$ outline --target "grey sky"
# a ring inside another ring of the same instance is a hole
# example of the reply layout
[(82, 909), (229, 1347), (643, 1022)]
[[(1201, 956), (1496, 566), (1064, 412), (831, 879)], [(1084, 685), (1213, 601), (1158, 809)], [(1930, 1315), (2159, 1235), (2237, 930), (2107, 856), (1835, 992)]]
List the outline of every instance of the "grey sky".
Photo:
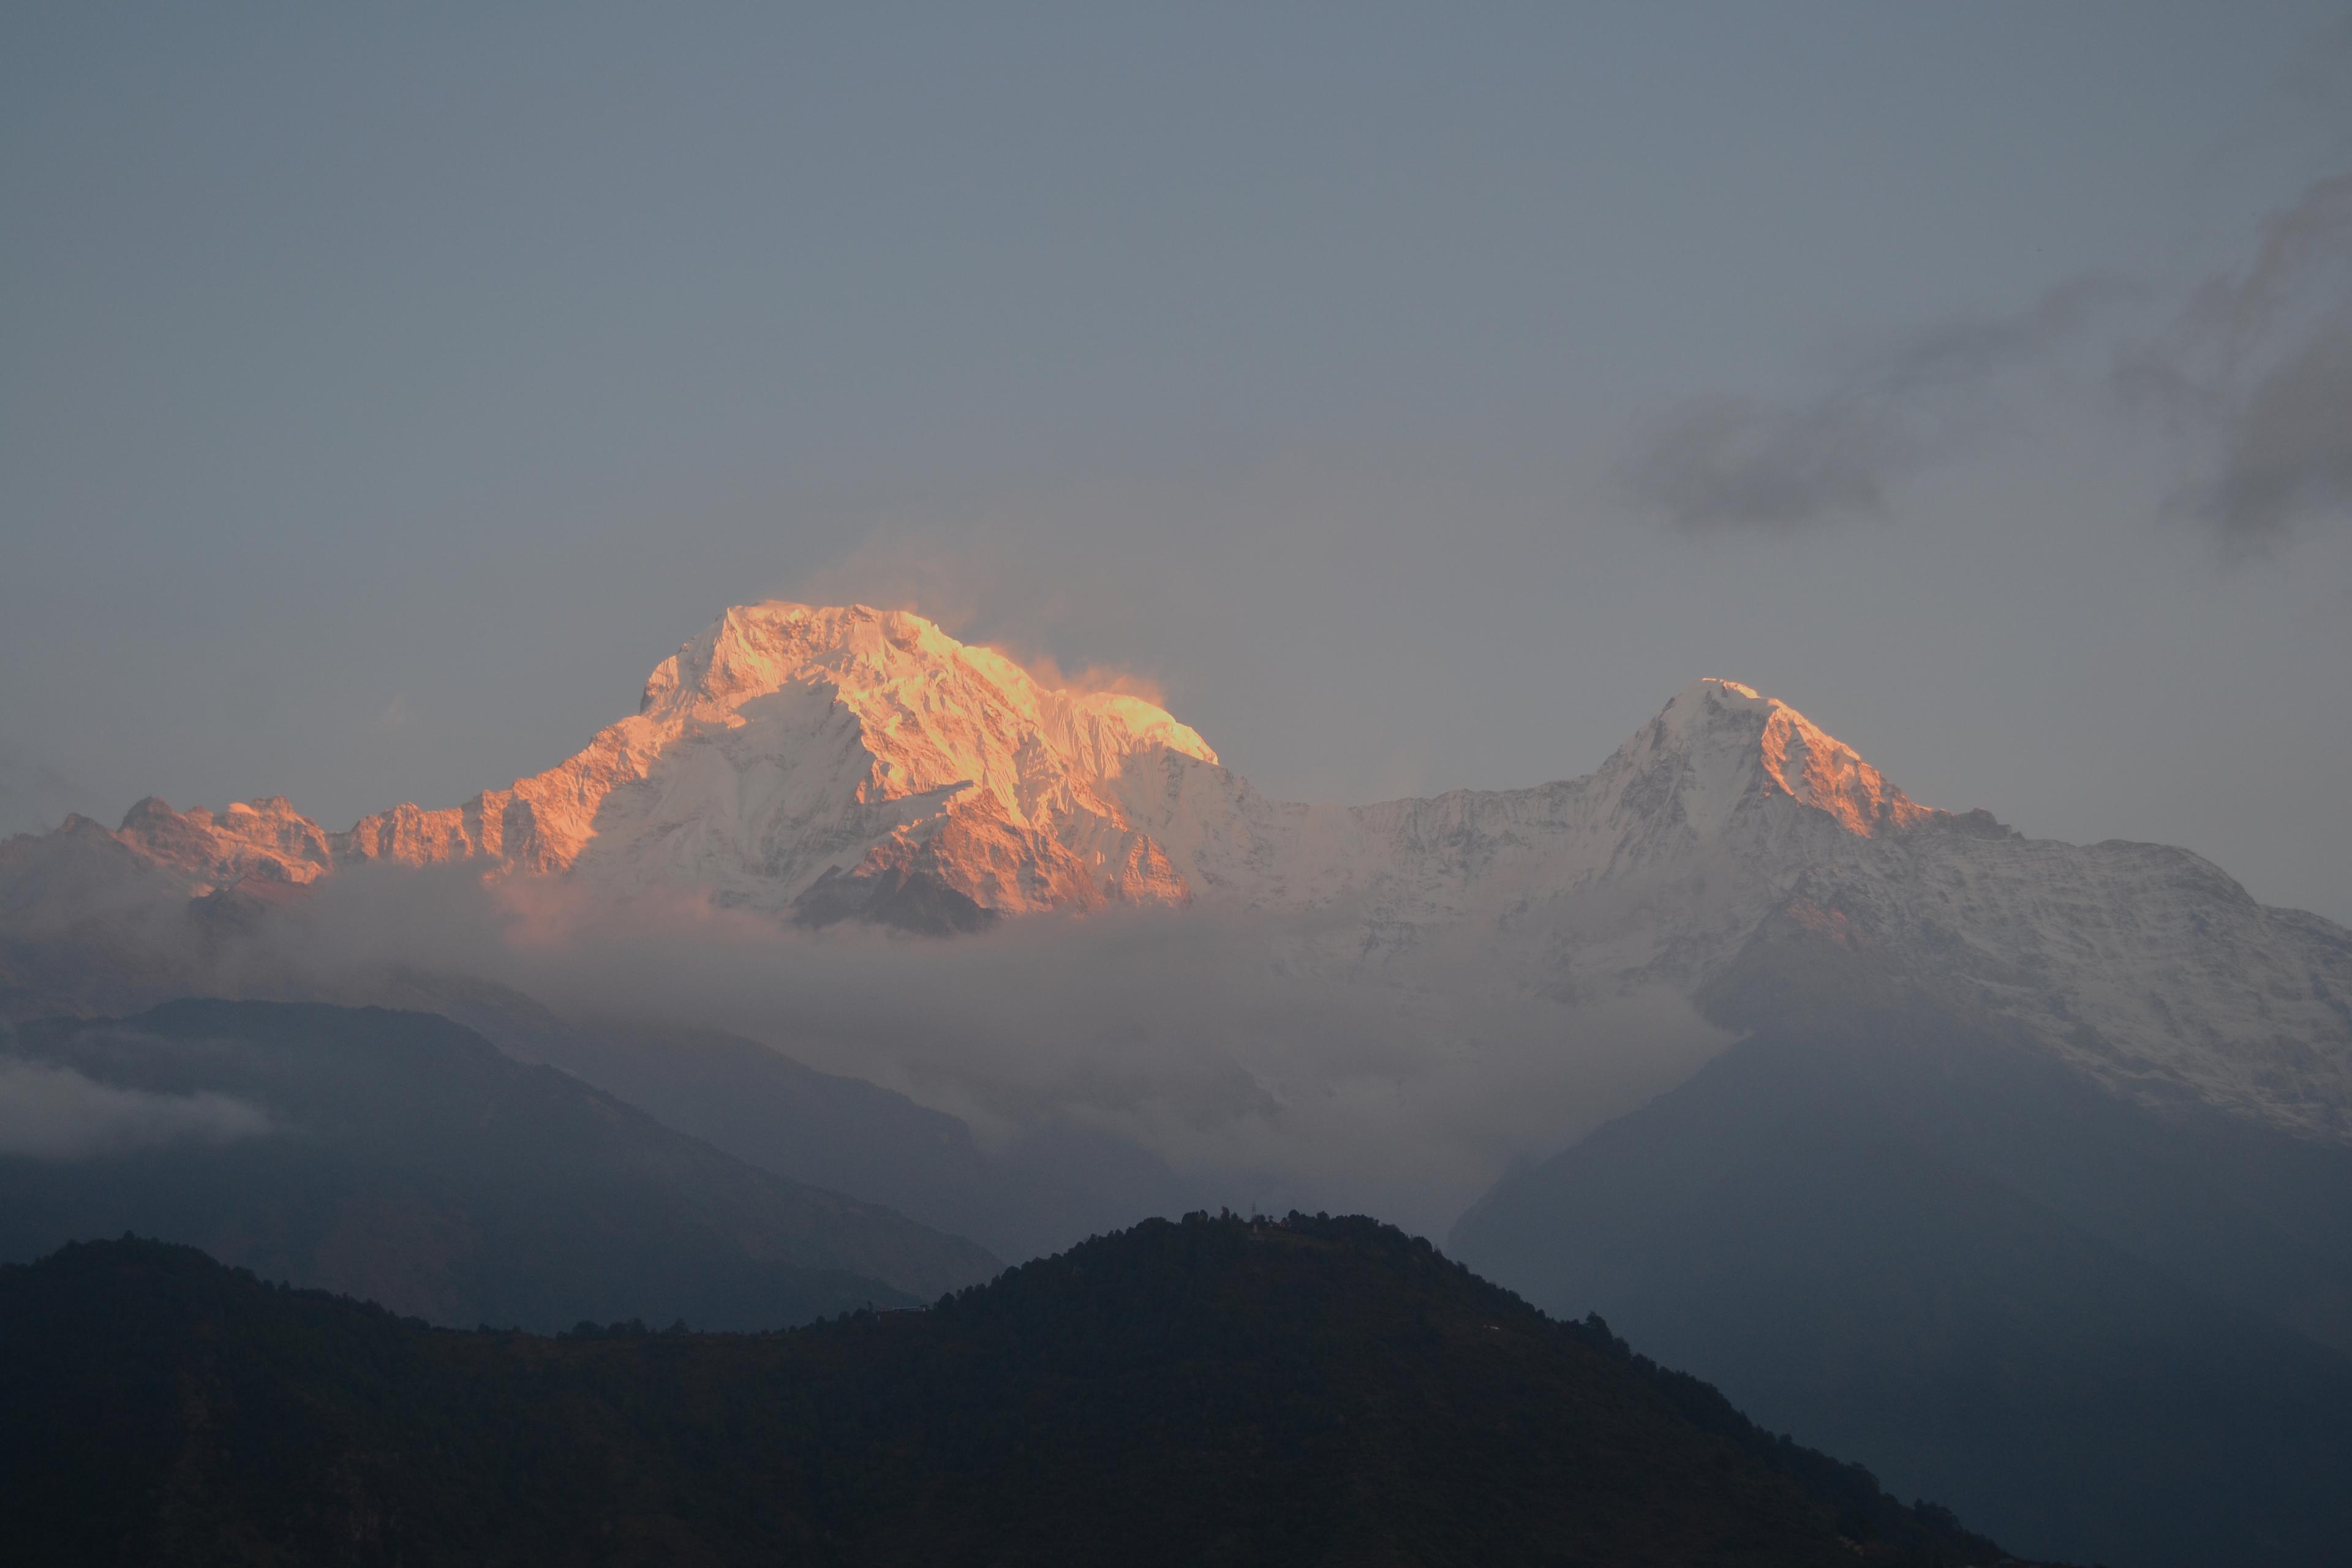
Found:
[[(443, 804), (556, 761), (633, 703), (646, 670), (725, 604), (780, 594), (917, 602), (961, 630), (1061, 662), (1136, 669), (1262, 788), (1328, 798), (1519, 784), (1589, 770), (1692, 675), (1726, 674), (1795, 702), (1934, 805), (1988, 807), (2032, 833), (2186, 843), (2273, 900), (2352, 919), (2352, 527), (2347, 524), (2341, 274), (2305, 271), (2294, 310), (2234, 347), (2199, 312), (2261, 274), (2265, 237), (2352, 163), (2352, 24), (2338, 5), (2045, 6), (964, 8), (447, 8), (8, 6), (0, 36), (0, 827), (55, 819), (62, 791), (108, 818), (150, 790), (183, 805), (281, 791), (334, 826), (405, 797)], [(1747, 441), (1860, 401), (1864, 487), (1778, 527), (1685, 527), (1627, 475), (1691, 409), (1748, 410)]]

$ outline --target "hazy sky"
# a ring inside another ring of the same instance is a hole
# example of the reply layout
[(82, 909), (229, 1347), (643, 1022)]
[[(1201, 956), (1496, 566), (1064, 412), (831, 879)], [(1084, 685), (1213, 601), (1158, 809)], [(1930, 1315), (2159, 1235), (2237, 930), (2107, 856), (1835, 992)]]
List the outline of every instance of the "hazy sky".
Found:
[(2263, 898), (2352, 920), (2352, 13), (2342, 5), (2159, 5), (836, 8), (120, 6), (11, 5), (0, 27), (0, 829), (121, 810), (151, 791), (184, 806), (279, 792), (334, 826), (406, 797), (443, 805), (556, 762), (634, 704), (646, 671), (727, 604), (777, 595), (905, 603), (1013, 651), (1138, 671), (1261, 788), (1323, 799), (1526, 784), (1590, 770), (1692, 676), (1728, 675), (1792, 701), (1932, 805), (1985, 807), (2036, 835), (2164, 839), (2211, 855)]

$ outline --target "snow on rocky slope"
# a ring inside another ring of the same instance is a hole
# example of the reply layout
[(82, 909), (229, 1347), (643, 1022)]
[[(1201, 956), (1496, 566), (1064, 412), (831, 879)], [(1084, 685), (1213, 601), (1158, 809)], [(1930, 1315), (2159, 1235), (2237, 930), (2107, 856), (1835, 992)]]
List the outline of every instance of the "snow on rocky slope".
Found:
[(583, 751), (552, 769), (443, 810), (403, 805), (331, 834), (278, 797), (179, 813), (152, 797), (135, 805), (113, 837), (198, 894), (248, 880), (301, 884), (352, 863), (477, 861), (498, 872), (571, 873), (619, 895), (662, 886), (706, 889), (725, 903), (805, 916), (865, 913), (875, 900), (915, 887), (964, 915), (1185, 901), (1189, 889), (1151, 844), (1129, 828), (1109, 790), (1135, 757), (1165, 753), (1215, 763), (1200, 736), (1150, 702), (1121, 693), (1051, 690), (992, 649), (964, 646), (913, 614), (772, 604), (730, 610), (652, 673), (637, 713), (603, 730)]
[(1129, 694), (1051, 689), (995, 651), (963, 645), (911, 613), (771, 604), (732, 609), (653, 672), (639, 709), (558, 767), (448, 809), (404, 805), (330, 834), (275, 797), (214, 814), (142, 801), (112, 834), (85, 820), (0, 847), (0, 901), (21, 908), (100, 854), (193, 896), (227, 886), (304, 883), (355, 862), (478, 862), (490, 874), (562, 874), (613, 898), (668, 887), (816, 925), (852, 916), (933, 931), (974, 926), (998, 915), (1157, 905), (1273, 917), (1282, 961), (1404, 984), (1502, 984), (1572, 1002), (1664, 984), (1735, 1027), (1821, 1010), (1937, 1005), (2002, 1023), (2136, 1099), (2211, 1103), (2325, 1139), (2352, 1139), (2352, 933), (2314, 915), (2262, 908), (2219, 868), (2182, 850), (2117, 841), (2085, 847), (2025, 839), (1980, 812), (1954, 816), (1913, 803), (1859, 756), (1787, 705), (1726, 680), (1694, 681), (1591, 776), (1536, 786), (1342, 807), (1269, 801), (1224, 767), (1197, 733)]

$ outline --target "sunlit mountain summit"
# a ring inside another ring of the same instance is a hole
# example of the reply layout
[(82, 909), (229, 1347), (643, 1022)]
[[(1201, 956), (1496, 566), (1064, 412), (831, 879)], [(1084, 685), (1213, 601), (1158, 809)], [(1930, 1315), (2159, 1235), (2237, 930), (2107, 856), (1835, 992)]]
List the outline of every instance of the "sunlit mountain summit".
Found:
[(814, 918), (902, 914), (927, 899), (970, 922), (996, 914), (1183, 901), (1188, 885), (1129, 820), (1117, 786), (1139, 759), (1168, 754), (1214, 765), (1216, 755), (1192, 729), (1135, 695), (1051, 689), (995, 650), (961, 643), (924, 618), (906, 612), (770, 603), (730, 609), (652, 671), (637, 711), (604, 729), (581, 752), (547, 771), (442, 810), (404, 805), (330, 834), (276, 798), (215, 815), (141, 803), (122, 827), (125, 841), (205, 883), (226, 886), (248, 876), (304, 883), (349, 864), (477, 862), (494, 871), (569, 873), (620, 895), (665, 886), (705, 889), (724, 903)]
[(492, 871), (574, 873), (620, 895), (665, 885), (706, 889), (725, 903), (793, 914), (903, 913), (890, 900), (916, 888), (986, 916), (1186, 902), (1202, 893), (1260, 907), (1317, 902), (1405, 875), (1433, 883), (1417, 901), (1434, 912), (1462, 901), (1490, 868), (1435, 863), (1429, 841), (1462, 835), (1543, 847), (1540, 879), (1581, 881), (1717, 837), (1741, 810), (1807, 808), (1864, 837), (1934, 817), (1793, 709), (1729, 680), (1694, 681), (1595, 778), (1529, 792), (1468, 792), (1370, 807), (1317, 807), (1266, 801), (1226, 768), (1199, 734), (1151, 702), (1123, 691), (1053, 689), (994, 649), (962, 643), (911, 612), (770, 603), (730, 609), (650, 674), (637, 712), (609, 726), (570, 760), (450, 808), (401, 805), (331, 833), (278, 797), (178, 813), (152, 797), (133, 807), (116, 837), (205, 891), (250, 879), (301, 884), (350, 864), (475, 862)]

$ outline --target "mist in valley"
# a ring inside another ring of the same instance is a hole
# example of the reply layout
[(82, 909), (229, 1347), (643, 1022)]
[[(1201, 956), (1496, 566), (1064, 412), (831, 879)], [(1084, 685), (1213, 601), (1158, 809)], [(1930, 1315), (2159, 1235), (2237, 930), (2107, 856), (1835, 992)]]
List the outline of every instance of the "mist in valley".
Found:
[(473, 977), (514, 989), (569, 1021), (720, 1031), (759, 1042), (819, 1071), (869, 1081), (965, 1121), (983, 1151), (1016, 1156), (1034, 1141), (1078, 1138), (1148, 1152), (1202, 1205), (1373, 1213), (1434, 1237), (1506, 1169), (1552, 1152), (1686, 1078), (1732, 1038), (1663, 987), (1622, 996), (1559, 998), (1504, 980), (1465, 935), (1353, 973), (1328, 967), (1331, 943), (1360, 941), (1360, 911), (1339, 907), (1297, 916), (1158, 910), (1023, 920), (947, 940), (847, 925), (806, 931), (687, 894), (613, 903), (552, 879), (484, 879), (465, 871), (383, 869), (337, 877), (312, 889), (297, 911), (274, 911), (207, 956), (212, 984), (224, 993), (369, 998), (392, 973)]

